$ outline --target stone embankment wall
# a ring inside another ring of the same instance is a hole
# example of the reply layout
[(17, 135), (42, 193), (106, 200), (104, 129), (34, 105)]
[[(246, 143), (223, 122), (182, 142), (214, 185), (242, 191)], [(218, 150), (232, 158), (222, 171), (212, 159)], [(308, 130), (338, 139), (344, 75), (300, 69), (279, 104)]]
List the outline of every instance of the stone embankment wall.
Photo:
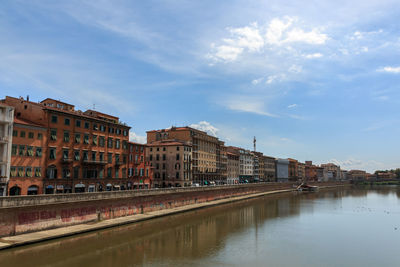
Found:
[[(25, 233), (38, 231), (84, 223), (115, 218), (182, 206), (190, 204), (206, 202), (231, 197), (277, 190), (294, 188), (292, 183), (261, 183), (259, 184), (250, 184), (231, 186), (199, 187), (134, 191), (121, 191), (94, 193), (72, 194), (3, 197), (0, 197), (0, 237), (15, 235)], [(339, 184), (337, 183), (321, 183), (325, 186)]]

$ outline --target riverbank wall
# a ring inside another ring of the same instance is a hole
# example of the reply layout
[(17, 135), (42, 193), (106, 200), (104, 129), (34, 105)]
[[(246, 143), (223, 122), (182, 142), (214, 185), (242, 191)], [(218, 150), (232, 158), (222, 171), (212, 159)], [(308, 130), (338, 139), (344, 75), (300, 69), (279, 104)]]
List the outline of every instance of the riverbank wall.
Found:
[[(133, 191), (123, 191), (92, 193), (48, 195), (0, 197), (0, 237), (11, 236), (69, 226), (110, 220), (116, 218), (141, 214), (162, 210), (172, 209), (188, 205), (198, 204), (236, 197), (272, 191), (293, 189), (293, 183), (262, 183), (258, 184), (249, 184), (230, 186), (198, 187)], [(317, 183), (313, 185), (326, 186), (344, 185), (344, 183), (326, 183)]]

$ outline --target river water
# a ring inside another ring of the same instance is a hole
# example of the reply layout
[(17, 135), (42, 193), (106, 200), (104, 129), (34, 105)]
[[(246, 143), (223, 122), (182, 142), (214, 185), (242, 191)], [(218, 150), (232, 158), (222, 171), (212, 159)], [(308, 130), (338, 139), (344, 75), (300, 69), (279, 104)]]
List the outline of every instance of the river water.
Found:
[(376, 188), (340, 189), (321, 190), (315, 193), (288, 193), (258, 198), (166, 217), (144, 222), (8, 250), (0, 251), (0, 266), (134, 266), (319, 266), (400, 266), (400, 187), (385, 186)]

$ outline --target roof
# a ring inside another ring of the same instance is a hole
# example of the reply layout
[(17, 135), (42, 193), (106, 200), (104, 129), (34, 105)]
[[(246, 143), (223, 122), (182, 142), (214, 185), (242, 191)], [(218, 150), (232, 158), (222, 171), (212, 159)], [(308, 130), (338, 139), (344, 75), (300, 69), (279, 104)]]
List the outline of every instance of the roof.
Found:
[(71, 104), (58, 100), (50, 98), (47, 98), (43, 100), (39, 103), (42, 103), (48, 100), (55, 101), (56, 102), (70, 106), (74, 106), (75, 105)]
[(147, 146), (184, 146), (182, 145), (186, 146), (190, 146), (192, 145), (184, 142), (174, 141), (157, 141), (147, 144)]
[(143, 146), (147, 146), (147, 144), (144, 144), (136, 142), (129, 141), (128, 144), (136, 145)]
[(23, 119), (15, 117), (14, 118), (14, 124), (18, 124), (22, 125), (38, 127), (45, 129), (47, 129), (44, 126), (34, 123), (28, 120)]

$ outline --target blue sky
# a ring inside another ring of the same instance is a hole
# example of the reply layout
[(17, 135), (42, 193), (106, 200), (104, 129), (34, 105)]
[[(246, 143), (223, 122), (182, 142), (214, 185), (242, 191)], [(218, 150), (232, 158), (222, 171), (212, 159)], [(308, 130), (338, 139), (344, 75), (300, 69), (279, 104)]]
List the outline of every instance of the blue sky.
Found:
[(116, 115), (132, 127), (131, 139), (143, 141), (146, 130), (165, 128), (174, 125), (193, 125), (217, 135), (229, 145), (251, 148), (253, 135), (258, 137), (257, 149), (270, 156), (295, 158), (301, 161), (312, 160), (317, 163), (336, 162), (346, 169), (359, 168), (369, 170), (399, 167), (400, 101), (400, 25), (398, 21), (400, 6), (397, 1), (287, 1), (115, 1), (34, 1), (4, 0), (0, 7), (0, 85), (1, 95), (22, 96), (30, 95), (31, 100), (36, 101), (49, 97), (72, 103), (82, 110), (94, 107), (98, 110)]

